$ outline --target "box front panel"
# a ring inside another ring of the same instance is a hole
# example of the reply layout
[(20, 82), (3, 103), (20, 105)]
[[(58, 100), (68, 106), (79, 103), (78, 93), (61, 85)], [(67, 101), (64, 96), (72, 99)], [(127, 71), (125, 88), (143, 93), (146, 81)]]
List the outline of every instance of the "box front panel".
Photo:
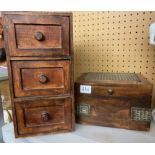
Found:
[[(150, 126), (150, 115), (151, 102), (150, 98), (128, 98), (118, 97), (94, 96), (90, 96), (87, 94), (76, 94), (75, 98), (76, 110), (76, 120), (79, 124), (80, 123), (105, 126), (113, 127), (130, 129), (141, 130), (148, 130)], [(137, 110), (137, 109), (141, 109), (141, 112), (137, 111), (133, 111), (133, 108)], [(145, 118), (143, 118), (147, 116), (149, 119)], [(132, 118), (137, 118), (135, 119)]]

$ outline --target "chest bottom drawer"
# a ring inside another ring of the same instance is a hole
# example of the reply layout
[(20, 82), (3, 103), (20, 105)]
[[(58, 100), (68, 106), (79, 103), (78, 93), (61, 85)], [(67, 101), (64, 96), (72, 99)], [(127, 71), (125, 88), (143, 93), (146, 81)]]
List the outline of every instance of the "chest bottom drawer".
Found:
[(65, 98), (61, 99), (56, 99), (36, 100), (29, 100), (15, 103), (16, 116), (17, 126), (17, 135), (23, 135), (40, 133), (47, 132), (57, 132), (63, 130), (68, 130), (68, 131), (72, 129), (72, 102), (70, 98)]

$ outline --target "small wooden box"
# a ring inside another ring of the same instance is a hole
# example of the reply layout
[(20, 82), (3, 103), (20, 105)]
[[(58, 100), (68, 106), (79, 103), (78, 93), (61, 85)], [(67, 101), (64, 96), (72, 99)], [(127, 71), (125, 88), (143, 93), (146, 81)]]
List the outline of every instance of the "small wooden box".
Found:
[(75, 92), (76, 114), (76, 122), (81, 123), (99, 125), (113, 127), (130, 129), (139, 130), (149, 130), (150, 126), (151, 116), (151, 108), (152, 90), (152, 86), (142, 75), (131, 73), (83, 73), (78, 79), (75, 84)]

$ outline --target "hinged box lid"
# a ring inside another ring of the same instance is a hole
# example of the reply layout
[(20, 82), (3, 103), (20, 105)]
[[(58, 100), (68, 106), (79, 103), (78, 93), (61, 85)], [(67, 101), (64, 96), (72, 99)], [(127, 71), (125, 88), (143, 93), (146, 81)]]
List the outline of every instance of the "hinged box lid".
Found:
[(76, 82), (79, 83), (87, 83), (104, 84), (108, 83), (115, 84), (150, 84), (142, 75), (134, 73), (113, 73), (97, 72), (87, 72), (89, 73), (84, 73), (78, 78)]
[(94, 72), (90, 72), (88, 73), (83, 73), (77, 80), (75, 84), (76, 95), (77, 94), (83, 94), (91, 96), (92, 95), (105, 97), (106, 96), (111, 97), (109, 96), (118, 97), (144, 97), (149, 96), (151, 100), (152, 92), (152, 84), (147, 81), (142, 75), (134, 73), (108, 73)]

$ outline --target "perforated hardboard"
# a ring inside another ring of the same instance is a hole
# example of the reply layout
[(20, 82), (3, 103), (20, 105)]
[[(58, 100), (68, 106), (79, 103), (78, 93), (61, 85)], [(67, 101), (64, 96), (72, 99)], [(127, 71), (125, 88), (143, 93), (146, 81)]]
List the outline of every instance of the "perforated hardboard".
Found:
[[(124, 12), (73, 12), (73, 38), (74, 44), (75, 76), (75, 80), (82, 72), (121, 72), (140, 73), (148, 79), (152, 83), (155, 85), (155, 46), (149, 44), (149, 25), (155, 21), (155, 12)], [(154, 87), (153, 96), (153, 105), (155, 105), (155, 89)]]

